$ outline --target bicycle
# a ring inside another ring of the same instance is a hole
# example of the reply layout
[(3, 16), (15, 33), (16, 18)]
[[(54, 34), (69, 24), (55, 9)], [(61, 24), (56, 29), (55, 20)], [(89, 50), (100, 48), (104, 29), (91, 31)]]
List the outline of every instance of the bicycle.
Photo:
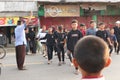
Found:
[[(0, 45), (0, 59), (3, 59), (6, 55), (6, 49), (5, 51), (4, 46)], [(0, 76), (1, 74), (1, 69), (2, 63), (0, 63)]]
[(3, 59), (6, 55), (6, 51), (4, 47), (5, 46), (0, 45), (0, 59)]

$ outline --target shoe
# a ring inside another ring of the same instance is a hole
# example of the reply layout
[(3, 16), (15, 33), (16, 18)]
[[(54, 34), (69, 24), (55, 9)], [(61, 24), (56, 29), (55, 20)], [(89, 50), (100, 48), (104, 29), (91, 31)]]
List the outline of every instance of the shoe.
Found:
[(18, 69), (20, 70), (27, 70), (27, 69), (23, 67), (23, 68)]
[(62, 64), (66, 64), (63, 60)]
[(77, 75), (79, 74), (79, 71), (77, 70), (73, 73)]
[(119, 52), (117, 52), (117, 55), (119, 55)]
[(45, 55), (45, 59), (48, 59), (47, 55), (46, 57)]
[(60, 63), (59, 61), (58, 66), (61, 66), (61, 62)]
[(73, 66), (73, 63), (71, 63), (71, 66)]
[(52, 62), (48, 61), (48, 65), (49, 64)]

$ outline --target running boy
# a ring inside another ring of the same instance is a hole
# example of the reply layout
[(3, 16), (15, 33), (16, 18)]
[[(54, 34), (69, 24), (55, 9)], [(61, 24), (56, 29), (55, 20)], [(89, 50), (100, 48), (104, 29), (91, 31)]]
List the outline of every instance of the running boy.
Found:
[(109, 66), (111, 62), (111, 60), (109, 56), (109, 49), (105, 41), (102, 39), (98, 37), (94, 36), (85, 36), (85, 37), (78, 41), (78, 43), (77, 43), (74, 51), (75, 55), (74, 53), (75, 58), (74, 58), (73, 62), (76, 67), (78, 67), (82, 74), (82, 79), (80, 80), (105, 80), (103, 74), (102, 76), (102, 71), (104, 68)]

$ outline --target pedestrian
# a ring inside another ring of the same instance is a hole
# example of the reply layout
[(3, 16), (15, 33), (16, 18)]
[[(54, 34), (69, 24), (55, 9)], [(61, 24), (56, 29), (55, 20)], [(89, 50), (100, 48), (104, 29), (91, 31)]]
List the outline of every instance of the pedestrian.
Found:
[(29, 33), (29, 37), (30, 41), (29, 42), (30, 46), (30, 50), (32, 54), (36, 54), (36, 39), (35, 35), (34, 28), (30, 28)]
[(104, 40), (98, 37), (94, 36), (85, 36), (85, 37), (78, 41), (75, 48), (74, 53), (75, 53), (74, 57), (75, 56), (73, 61), (74, 65), (78, 67), (80, 72), (81, 72), (82, 76), (82, 79), (80, 80), (105, 80), (105, 78), (102, 73), (102, 71), (104, 68), (109, 66), (111, 62), (111, 58), (109, 56), (109, 50), (108, 46)]
[[(64, 61), (65, 57), (65, 53), (64, 49), (66, 41), (66, 35), (63, 31), (63, 27), (62, 26), (58, 26), (58, 30), (56, 34), (56, 41), (57, 53), (59, 61), (58, 65), (61, 66), (62, 63), (65, 64), (65, 59)], [(61, 52), (62, 54), (62, 61), (61, 58)]]
[(29, 28), (25, 28), (25, 33), (27, 45), (26, 43), (26, 54), (27, 56), (30, 49), (29, 42), (30, 40), (28, 32), (29, 34)]
[[(109, 35), (112, 45), (115, 45), (115, 43), (117, 47), (118, 45), (118, 44), (116, 36), (114, 33), (114, 29), (112, 29), (114, 28), (110, 29), (110, 35)], [(110, 51), (110, 54), (113, 50), (113, 47)], [(116, 49), (115, 50), (116, 52)]]
[(86, 34), (86, 29), (85, 31), (86, 25), (82, 23), (81, 25), (80, 23), (80, 30), (83, 36), (87, 35)]
[[(56, 30), (54, 25), (52, 25), (52, 27), (53, 31), (52, 31), (56, 39), (57, 34), (57, 30)], [(57, 56), (57, 52), (56, 41), (54, 47), (54, 53), (55, 51), (54, 55)]]
[[(42, 47), (42, 51), (43, 57), (47, 58), (45, 57), (47, 57), (47, 52), (46, 54), (47, 49), (46, 44), (46, 39), (41, 39), (43, 40), (40, 40)], [(45, 37), (47, 33), (46, 30), (46, 26), (44, 25), (43, 24), (42, 28), (38, 33), (37, 37), (38, 39), (41, 38)]]
[[(120, 21), (116, 21), (116, 26), (112, 28), (114, 28), (114, 31), (118, 42), (118, 48), (115, 43), (115, 49), (118, 55), (120, 50)], [(116, 47), (117, 47), (117, 48)], [(116, 49), (117, 49), (117, 50)]]
[(86, 35), (96, 35), (96, 30), (95, 25), (96, 27), (96, 22), (93, 20), (90, 21), (90, 26), (86, 31)]
[(48, 30), (48, 32), (45, 37), (39, 39), (41, 40), (46, 39), (47, 41), (46, 40), (47, 49), (48, 63), (49, 65), (52, 61), (53, 55), (53, 50), (55, 43), (55, 37), (52, 31), (52, 30), (51, 26)]
[[(67, 45), (68, 53), (67, 53), (71, 63), (71, 65), (73, 65), (72, 60), (74, 56), (74, 48), (78, 40), (83, 37), (82, 33), (78, 30), (78, 21), (76, 20), (72, 20), (71, 24), (72, 30), (68, 33), (67, 38)], [(75, 67), (75, 71), (76, 69), (75, 74), (78, 74), (78, 69), (79, 68)], [(72, 53), (72, 57), (71, 55)]]
[(100, 24), (99, 22), (99, 29), (96, 33), (96, 37), (97, 36), (101, 38), (107, 43), (108, 43), (108, 45), (110, 49), (110, 56), (113, 49), (113, 46), (111, 42), (110, 38), (107, 31), (105, 29), (105, 24), (101, 22)]
[[(26, 51), (26, 47), (25, 49), (27, 42), (26, 44), (25, 30), (24, 30), (27, 25), (28, 27), (28, 25), (30, 21), (30, 18), (27, 23), (26, 21), (26, 25), (24, 22), (20, 20), (18, 20), (17, 25), (17, 27), (15, 29), (15, 48), (16, 54), (17, 68), (20, 70), (26, 70), (24, 66), (23, 67), (24, 63)], [(32, 14), (30, 17), (31, 19)]]

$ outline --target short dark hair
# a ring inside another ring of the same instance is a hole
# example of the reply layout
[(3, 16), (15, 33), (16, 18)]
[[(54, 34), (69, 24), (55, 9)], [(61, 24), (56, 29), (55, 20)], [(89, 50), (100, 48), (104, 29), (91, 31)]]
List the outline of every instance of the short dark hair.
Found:
[(61, 31), (62, 31), (62, 26), (58, 26), (58, 30)]
[(90, 24), (95, 23), (95, 22), (96, 21), (92, 20), (91, 19)]
[(81, 27), (85, 26), (85, 24), (81, 23), (80, 26)]
[(73, 19), (71, 23), (78, 23), (78, 20), (74, 19)]
[(19, 20), (17, 21), (17, 25), (21, 25), (21, 22), (23, 21)]
[(104, 57), (106, 53), (105, 54), (107, 47), (108, 49), (108, 47), (105, 41), (98, 37), (94, 36), (85, 36), (85, 37), (78, 41), (75, 47), (74, 53), (75, 53), (74, 55), (76, 60), (78, 63), (81, 69), (82, 69), (88, 73), (97, 73), (101, 71), (103, 69), (105, 65), (105, 57)]
[(97, 25), (99, 26), (104, 25), (104, 24), (105, 23), (101, 22)]

